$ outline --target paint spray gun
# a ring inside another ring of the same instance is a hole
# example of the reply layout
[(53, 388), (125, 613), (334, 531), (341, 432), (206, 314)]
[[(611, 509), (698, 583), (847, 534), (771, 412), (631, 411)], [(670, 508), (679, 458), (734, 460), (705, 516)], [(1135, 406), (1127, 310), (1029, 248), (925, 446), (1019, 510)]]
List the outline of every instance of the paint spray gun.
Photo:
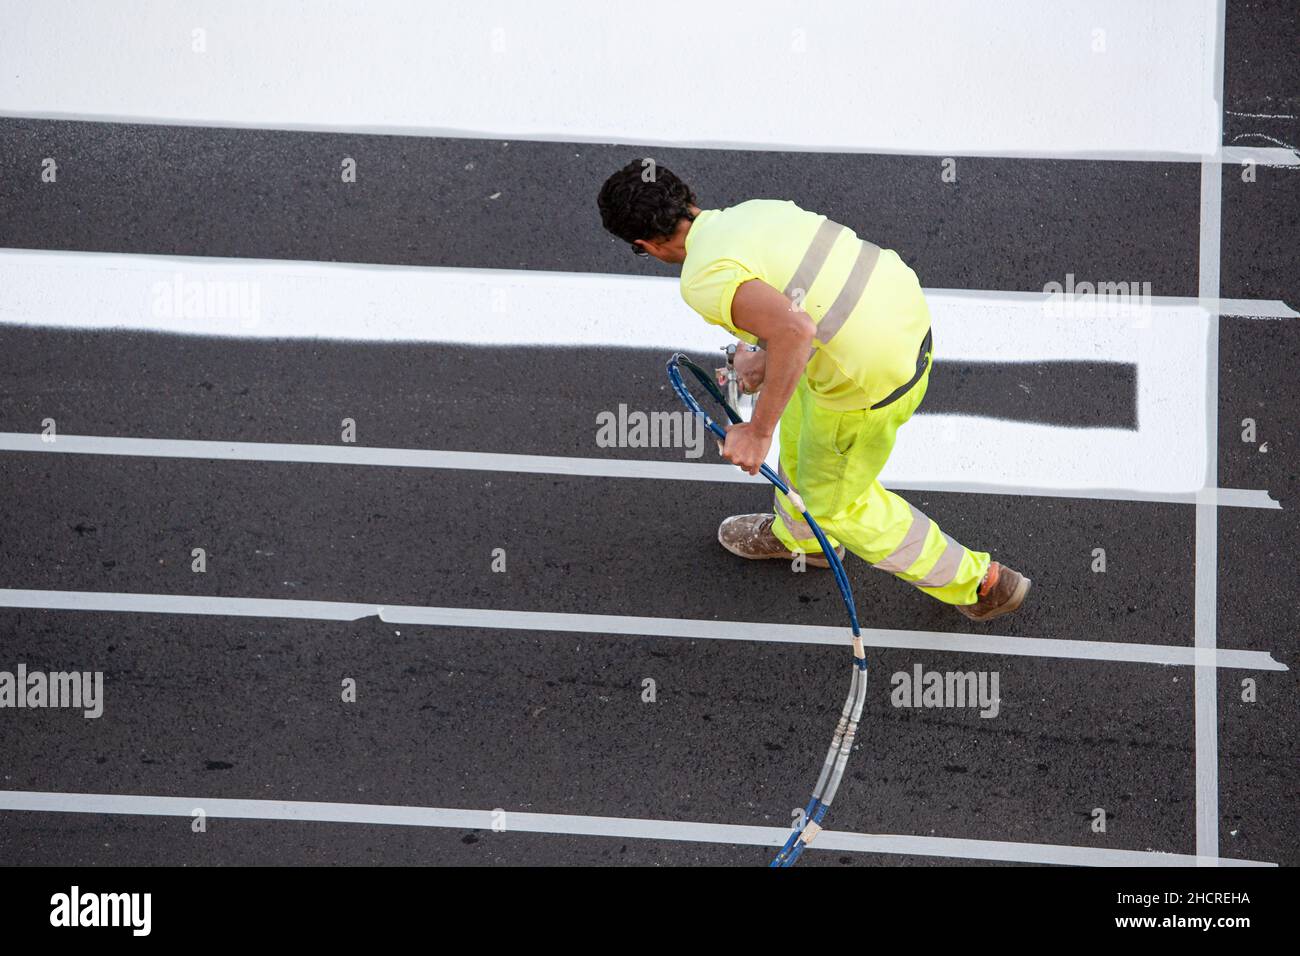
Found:
[(757, 393), (746, 393), (742, 387), (740, 376), (735, 367), (734, 360), (738, 347), (750, 351), (759, 351), (758, 346), (740, 345), (733, 343), (723, 349), (726, 355), (726, 366), (715, 370), (717, 384), (726, 390), (727, 400), (733, 408), (740, 412), (743, 419), (748, 421), (752, 413)]

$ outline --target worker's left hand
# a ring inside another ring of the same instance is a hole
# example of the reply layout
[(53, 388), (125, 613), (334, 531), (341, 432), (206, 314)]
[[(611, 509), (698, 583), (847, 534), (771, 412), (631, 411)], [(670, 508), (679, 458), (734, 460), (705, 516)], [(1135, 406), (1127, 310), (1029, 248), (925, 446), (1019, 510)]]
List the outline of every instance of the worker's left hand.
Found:
[(728, 461), (736, 465), (749, 474), (757, 475), (761, 466), (765, 461), (773, 439), (771, 434), (765, 435), (750, 423), (731, 424), (727, 431), (725, 444), (722, 449), (722, 456)]

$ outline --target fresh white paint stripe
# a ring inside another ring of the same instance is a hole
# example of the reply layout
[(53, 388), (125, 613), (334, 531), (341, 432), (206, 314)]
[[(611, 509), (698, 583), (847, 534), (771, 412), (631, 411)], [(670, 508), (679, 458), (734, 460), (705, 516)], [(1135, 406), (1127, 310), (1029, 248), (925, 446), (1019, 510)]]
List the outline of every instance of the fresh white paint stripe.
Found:
[[(727, 464), (615, 459), (595, 459), (496, 453), (370, 447), (350, 445), (323, 445), (164, 439), (106, 436), (59, 435), (49, 443), (37, 434), (0, 432), (0, 451), (327, 464), (498, 471), (525, 474), (557, 474), (570, 476), (765, 484), (763, 477), (748, 475)], [(1057, 497), (1096, 500), (1120, 500), (1194, 505), (1203, 493), (1153, 492), (1116, 488), (1051, 488), (963, 481), (886, 479), (894, 490)], [(1278, 509), (1282, 506), (1264, 490), (1218, 489), (1210, 492), (1220, 506)]]
[[(326, 464), (497, 471), (525, 474), (557, 474), (570, 476), (765, 484), (763, 477), (748, 475), (727, 464), (569, 457), (338, 445), (322, 445), (99, 436), (58, 435), (52, 442), (37, 434), (0, 432), (0, 451)], [(1055, 488), (925, 479), (886, 479), (892, 489), (977, 494), (1004, 494), (1102, 500), (1123, 500), (1194, 505), (1203, 493), (1153, 492), (1116, 488)], [(1280, 509), (1281, 505), (1263, 490), (1218, 489), (1211, 492), (1221, 506)]]
[[(197, 808), (210, 818), (407, 826), (491, 831), (500, 823), (495, 811), (411, 806), (244, 799), (51, 792), (0, 790), (0, 810), (121, 815), (191, 817)], [(1011, 862), (1089, 866), (1188, 866), (1198, 862), (1195, 856), (1159, 852), (905, 835), (877, 835), (828, 830), (821, 833), (811, 846), (813, 850), (929, 856)], [(510, 810), (505, 813), (505, 831), (492, 837), (504, 839), (516, 832), (778, 847), (790, 833), (782, 828), (669, 820), (538, 813)], [(1214, 862), (1227, 866), (1273, 866), (1267, 862), (1227, 859)]]
[[(535, 271), (16, 249), (0, 249), (0, 282), (7, 292), (0, 304), (0, 323), (58, 328), (108, 329), (254, 338), (314, 338), (382, 342), (447, 342), (479, 345), (653, 347), (707, 351), (730, 340), (726, 334), (702, 321), (680, 301), (677, 278)], [(1155, 296), (1132, 301), (1129, 315), (1122, 300), (1041, 292), (929, 288), (925, 293), (945, 344), (943, 356), (953, 359), (1008, 361), (999, 339), (1014, 335), (1019, 348), (1013, 359), (1057, 360), (1096, 359), (1130, 361), (1134, 333), (1146, 331), (1151, 318), (1136, 311), (1145, 302), (1153, 313), (1193, 324), (1209, 308), (1222, 315), (1293, 319), (1300, 314), (1282, 301)], [(1126, 282), (1137, 288), (1136, 277), (1058, 276), (1051, 282)], [(235, 293), (223, 315), (219, 292)]]
[[(725, 334), (701, 321), (681, 302), (675, 279), (537, 272), (346, 266), (315, 263), (160, 258), (104, 254), (22, 254), (0, 253), (0, 322), (68, 327), (121, 328), (267, 337), (331, 337), (391, 341), (418, 340), (493, 345), (598, 345), (635, 343), (646, 348), (709, 350), (726, 342)], [(1006, 487), (1129, 489), (1142, 492), (1193, 493), (1204, 484), (1204, 356), (1207, 310), (1198, 305), (1139, 300), (979, 298), (939, 291), (929, 296), (938, 361), (1112, 361), (1137, 363), (1137, 430), (1066, 428), (1052, 425), (983, 419), (973, 428), (969, 418), (921, 414), (910, 423), (882, 475), (884, 483), (977, 482)], [(1076, 286), (1074, 278), (1060, 276), (1062, 286)], [(1026, 390), (1042, 386), (1029, 379)]]
[[(957, 0), (881, 0), (868, 4), (752, 0), (739, 18), (731, 5), (661, 0), (653, 17), (615, 11), (600, 0), (572, 0), (562, 13), (527, 0), (480, 0), (471, 4), (414, 4), (400, 0), (319, 0), (308, 7), (251, 0), (197, 0), (175, 5), (126, 0), (108, 5), (44, 0), (36, 17), (19, 3), (0, 6), (0, 61), (6, 65), (0, 112), (30, 116), (62, 114), (215, 125), (410, 132), (600, 142), (971, 155), (1126, 156), (1215, 154), (1217, 126), (1199, 102), (1214, 51), (1204, 28), (1214, 0), (1092, 0), (1085, 4), (1046, 4), (1033, 0), (978, 4)], [(674, 95), (628, 98), (629, 77), (680, 76), (689, 90), (690, 110)], [(704, 44), (682, 43), (682, 23)]]
[[(1180, 309), (1199, 307), (1211, 310), (1221, 316), (1273, 319), (1300, 317), (1300, 313), (1281, 300), (1217, 299), (1204, 299), (1196, 297), (1151, 296), (1154, 308), (1167, 309)], [(931, 288), (926, 290), (927, 300), (972, 300), (977, 301), (1026, 303), (1045, 308), (1053, 299), (1047, 292), (1002, 291), (967, 289)], [(1086, 303), (1086, 297), (1075, 296), (1070, 302), (1077, 308)]]
[[(475, 345), (636, 347), (709, 351), (732, 340), (724, 332), (704, 322), (681, 301), (677, 277), (230, 258), (0, 248), (0, 323), (57, 328), (109, 329), (252, 338), (312, 338), (380, 342), (443, 342)], [(1162, 296), (1138, 297), (1138, 276), (1060, 275), (1047, 280), (1075, 289), (1081, 283), (1123, 282), (1136, 292), (1132, 297), (935, 288), (926, 290), (941, 358), (986, 361), (1131, 360), (1138, 336), (1203, 322), (1203, 311), (1215, 305), (1221, 314), (1289, 318), (1300, 314), (1278, 300), (1225, 300)], [(1017, 353), (1008, 358), (1005, 341), (1015, 340)]]
[[(106, 592), (0, 589), (0, 607), (108, 612), (182, 614), (352, 621), (374, 616), (387, 623), (443, 627), (650, 636), (695, 639), (847, 646), (847, 631), (840, 627), (609, 615), (250, 598)], [(1200, 660), (1194, 647), (1034, 638), (993, 635), (863, 628), (863, 642), (872, 647), (1186, 666), (1193, 666)], [(1253, 670), (1284, 671), (1288, 668), (1265, 652), (1221, 649), (1205, 659), (1206, 666)]]
[(311, 338), (381, 342), (429, 342), (521, 346), (627, 346), (711, 351), (732, 341), (725, 332), (702, 321), (681, 301), (676, 278), (507, 270), (0, 249), (0, 323), (61, 328), (112, 329), (251, 338)]
[[(1218, 723), (1217, 668), (1208, 665), (1217, 647), (1217, 612), (1218, 512), (1208, 493), (1195, 508), (1194, 641), (1198, 659), (1194, 672), (1196, 816), (1196, 842), (1198, 865), (1212, 865), (1219, 848)], [(1199, 244), (1199, 295), (1206, 301), (1218, 300), (1220, 291), (1222, 195), (1222, 172), (1217, 165), (1201, 164)], [(1219, 317), (1211, 310), (1207, 317), (1205, 357), (1205, 419), (1203, 425), (1205, 453), (1204, 488), (1215, 488), (1218, 479)], [(1213, 23), (1215, 66), (1207, 99), (1221, 125), (1225, 17), (1225, 0), (1217, 0)]]

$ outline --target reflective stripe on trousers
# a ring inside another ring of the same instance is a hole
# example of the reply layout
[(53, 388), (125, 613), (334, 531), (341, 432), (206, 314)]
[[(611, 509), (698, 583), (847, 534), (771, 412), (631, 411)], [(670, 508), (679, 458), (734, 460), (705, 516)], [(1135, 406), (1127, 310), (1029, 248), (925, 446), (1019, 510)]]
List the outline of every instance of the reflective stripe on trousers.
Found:
[[(928, 367), (916, 386), (890, 405), (876, 410), (837, 412), (817, 406), (802, 379), (780, 422), (780, 474), (796, 488), (834, 546), (839, 543), (874, 566), (894, 574), (947, 604), (970, 604), (976, 600), (976, 590), (991, 560), (987, 553), (971, 551), (942, 531), (930, 517), (881, 485), (877, 478), (893, 447), (898, 427), (907, 421), (925, 394), (929, 375)], [(816, 554), (820, 549), (800, 514), (778, 492), (773, 531), (787, 548)]]

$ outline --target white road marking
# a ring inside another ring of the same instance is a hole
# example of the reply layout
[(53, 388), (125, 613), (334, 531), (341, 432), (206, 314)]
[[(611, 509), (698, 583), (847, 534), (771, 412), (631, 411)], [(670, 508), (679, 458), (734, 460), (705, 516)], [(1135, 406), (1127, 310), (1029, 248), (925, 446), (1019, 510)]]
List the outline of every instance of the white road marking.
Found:
[[(1300, 313), (1281, 300), (1215, 299), (1196, 297), (1152, 296), (1153, 307), (1164, 309), (1177, 309), (1195, 307), (1211, 309), (1221, 316), (1271, 319), (1300, 318)], [(1046, 292), (1006, 291), (967, 289), (932, 288), (926, 290), (927, 300), (962, 300), (1027, 303), (1041, 307), (1046, 305), (1050, 298)], [(1076, 296), (1073, 301), (1077, 304), (1087, 300)]]
[[(0, 451), (220, 460), (279, 462), (508, 472), (519, 474), (556, 474), (569, 476), (766, 484), (761, 476), (750, 476), (727, 464), (721, 464), (603, 458), (599, 459), (419, 449), (385, 448), (349, 445), (325, 445), (97, 436), (59, 435), (50, 443), (37, 434), (0, 432)], [(1096, 500), (1118, 500), (1179, 504), (1196, 504), (1198, 492), (1156, 492), (1118, 488), (1054, 488), (946, 480), (884, 478), (893, 490), (1051, 497)], [(1210, 491), (1220, 505), (1280, 510), (1281, 504), (1263, 490), (1219, 489)]]
[[(466, 269), (348, 266), (334, 264), (73, 253), (0, 252), (0, 322), (71, 328), (115, 328), (261, 337), (328, 337), (382, 341), (430, 341), (512, 346), (637, 344), (649, 348), (707, 351), (727, 341), (725, 334), (699, 320), (680, 300), (676, 279)], [(929, 482), (978, 483), (1008, 488), (1106, 489), (1191, 495), (1202, 487), (1204, 474), (1204, 356), (1209, 309), (1188, 300), (1035, 297), (1021, 294), (973, 296), (939, 289), (929, 294), (938, 364), (960, 361), (1111, 361), (1137, 364), (1137, 429), (1079, 428), (992, 419), (922, 413), (909, 423), (881, 477), (886, 486), (923, 486)], [(1054, 280), (1069, 287), (1103, 278), (1061, 276)]]
[[(1224, 146), (1215, 162), (1236, 165), (1252, 163), (1258, 166), (1273, 167), (1291, 167), (1300, 166), (1300, 152), (1293, 148), (1284, 144), (1276, 147), (1247, 147), (1231, 145)], [(1277, 143), (1282, 142), (1271, 137), (1262, 137)], [(1262, 134), (1246, 134), (1250, 135), (1264, 135)]]
[[(110, 329), (249, 338), (301, 338), (380, 342), (443, 342), (475, 345), (636, 347), (709, 351), (732, 340), (726, 333), (705, 323), (681, 301), (675, 275), (651, 276), (120, 253), (0, 249), (0, 277), (7, 294), (0, 304), (0, 323), (55, 328)], [(944, 339), (944, 358), (1005, 361), (1089, 359), (1129, 361), (1138, 333), (1149, 333), (1149, 319), (1138, 311), (1145, 303), (1150, 314), (1192, 324), (1212, 305), (1223, 315), (1294, 318), (1300, 314), (1279, 300), (1250, 300), (1150, 295), (1144, 299), (1023, 291), (928, 288), (925, 296)], [(256, 315), (240, 315), (238, 295), (223, 311), (215, 293), (234, 288), (255, 290)], [(1139, 277), (1079, 275), (1072, 283), (1126, 282), (1135, 287)], [(1014, 334), (1018, 352), (1008, 359), (1003, 340)], [(1044, 279), (1066, 284), (1065, 275)]]
[[(1196, 845), (1198, 865), (1213, 865), (1219, 851), (1218, 669), (1207, 665), (1206, 658), (1213, 655), (1217, 646), (1218, 513), (1216, 504), (1206, 493), (1195, 509), (1194, 640), (1198, 658), (1194, 671), (1195, 780), (1196, 790)], [(1222, 171), (1217, 165), (1201, 164), (1199, 239), (1199, 295), (1207, 302), (1220, 298), (1222, 200)], [(1219, 316), (1209, 309), (1205, 333), (1203, 442), (1205, 449), (1204, 488), (1215, 488), (1218, 480)], [(1214, 65), (1206, 100), (1217, 121), (1222, 139), (1223, 65), (1226, 11), (1225, 0), (1217, 0), (1212, 25)]]
[[(489, 609), (370, 604), (351, 602), (108, 592), (14, 589), (0, 589), (0, 607), (85, 611), (236, 616), (316, 620), (356, 621), (375, 616), (385, 623), (494, 630), (514, 630), (667, 637), (700, 640), (724, 640), (840, 646), (848, 646), (847, 628), (826, 626)], [(1189, 646), (1017, 637), (998, 635), (862, 628), (863, 642), (871, 647), (1185, 666), (1197, 664), (1196, 648)], [(1234, 669), (1282, 671), (1289, 669), (1265, 651), (1216, 649), (1212, 666)]]
[[(499, 819), (492, 810), (274, 800), (18, 791), (0, 791), (0, 810), (123, 815), (191, 817), (198, 807), (212, 819), (242, 819), (428, 827), (489, 831), (488, 839), (507, 840), (512, 832), (572, 835), (774, 847), (781, 846), (790, 832), (783, 828), (667, 820), (505, 811), (505, 832), (491, 833)], [(1195, 856), (1147, 851), (904, 835), (878, 835), (826, 830), (810, 846), (811, 850), (929, 856), (1011, 862), (1089, 866), (1188, 866), (1199, 862)], [(1224, 858), (1213, 863), (1226, 866), (1274, 866), (1266, 862)]]
[[(1151, 159), (1160, 156), (1197, 161), (1218, 151), (1217, 127), (1199, 99), (1214, 53), (1203, 30), (1215, 0), (1099, 0), (1069, 5), (1020, 0), (978, 5), (958, 0), (878, 0), (872, 4), (803, 4), (795, 17), (783, 0), (752, 0), (741, 18), (727, 5), (664, 0), (632, 29), (609, 29), (609, 6), (599, 0), (574, 0), (559, 17), (547, 6), (516, 0), (424, 5), (394, 0), (323, 0), (303, 9), (253, 0), (217, 0), (179, 5), (99, 4), (44, 0), (39, 18), (14, 3), (0, 8), (0, 60), (7, 69), (0, 102), (3, 114), (299, 129), (363, 130), (492, 138), (833, 151)], [(663, 74), (690, 76), (690, 111), (674, 97), (644, 98), (628, 109), (628, 77)], [(736, 88), (762, 88), (763, 109), (736, 109)], [(682, 22), (697, 36), (713, 38), (707, 58), (679, 40)], [(510, 184), (488, 181), (484, 195)]]

